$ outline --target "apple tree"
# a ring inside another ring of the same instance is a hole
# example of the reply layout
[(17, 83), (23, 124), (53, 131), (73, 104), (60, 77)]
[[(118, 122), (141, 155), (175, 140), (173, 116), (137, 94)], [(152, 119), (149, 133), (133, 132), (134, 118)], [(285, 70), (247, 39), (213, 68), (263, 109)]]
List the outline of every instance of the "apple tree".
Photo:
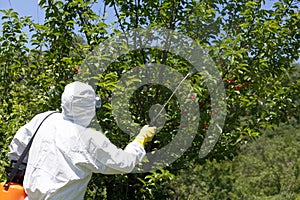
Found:
[[(60, 98), (64, 85), (74, 80), (84, 72), (84, 64), (91, 53), (108, 40), (125, 34), (124, 40), (131, 40), (137, 48), (141, 39), (140, 35), (125, 35), (133, 29), (163, 28), (185, 35), (205, 50), (221, 75), (219, 82), (224, 85), (226, 96), (226, 120), (222, 130), (222, 134), (214, 148), (205, 158), (199, 158), (199, 151), (209, 128), (213, 117), (219, 115), (221, 111), (213, 108), (210, 89), (203, 73), (193, 73), (184, 81), (191, 85), (192, 90), (187, 92), (186, 101), (196, 102), (199, 107), (199, 121), (195, 137), (190, 146), (179, 159), (163, 169), (147, 173), (107, 176), (100, 175), (93, 178), (85, 199), (105, 198), (110, 199), (136, 199), (141, 198), (148, 199), (167, 198), (165, 183), (174, 177), (180, 169), (189, 169), (192, 163), (201, 164), (211, 159), (222, 160), (226, 158), (232, 159), (239, 151), (241, 145), (258, 137), (263, 129), (295, 117), (299, 120), (299, 77), (293, 76), (294, 62), (299, 59), (299, 7), (296, 0), (277, 0), (271, 8), (264, 8), (264, 0), (241, 1), (225, 1), (221, 0), (207, 1), (151, 1), (147, 0), (123, 1), (70, 0), (66, 1), (54, 0), (42, 0), (38, 3), (45, 12), (44, 24), (37, 24), (28, 17), (21, 17), (13, 10), (2, 11), (2, 32), (0, 36), (0, 44), (1, 89), (2, 93), (0, 109), (2, 113), (0, 120), (2, 137), (1, 142), (1, 158), (5, 158), (8, 143), (17, 129), (37, 113), (51, 109), (60, 109)], [(122, 77), (131, 73), (136, 69), (158, 65), (168, 66), (185, 77), (192, 66), (187, 59), (192, 52), (188, 51), (179, 55), (173, 53), (168, 47), (175, 39), (171, 37), (163, 40), (161, 44), (164, 48), (138, 48), (128, 51), (111, 60), (113, 51), (102, 54), (100, 58), (109, 64), (106, 69), (89, 78), (95, 82), (97, 93), (103, 98), (103, 106), (97, 114), (98, 121), (106, 136), (119, 147), (124, 147), (132, 138), (121, 129), (119, 124), (127, 124), (117, 120), (113, 114), (112, 103), (114, 92), (118, 91)], [(125, 106), (124, 115), (129, 113), (131, 121), (127, 126), (137, 127), (151, 122), (149, 115), (151, 109), (159, 109), (158, 104), (163, 105), (173, 93), (171, 89), (159, 84), (146, 84), (136, 89)], [(164, 123), (154, 140), (146, 147), (148, 152), (161, 149), (176, 138), (181, 119), (194, 111), (184, 112), (180, 109), (179, 99), (175, 96), (166, 104), (163, 115)], [(101, 14), (97, 14), (92, 8), (97, 4), (102, 6)], [(163, 71), (156, 70), (156, 76), (163, 76)], [(153, 38), (149, 35), (149, 43), (162, 37)], [(32, 33), (32, 37), (26, 36), (25, 29)], [(128, 83), (141, 81), (131, 78)], [(112, 23), (106, 22), (108, 18), (115, 19)], [(185, 92), (182, 86), (177, 93)], [(176, 41), (179, 46), (186, 41)], [(177, 77), (174, 82), (181, 81)]]

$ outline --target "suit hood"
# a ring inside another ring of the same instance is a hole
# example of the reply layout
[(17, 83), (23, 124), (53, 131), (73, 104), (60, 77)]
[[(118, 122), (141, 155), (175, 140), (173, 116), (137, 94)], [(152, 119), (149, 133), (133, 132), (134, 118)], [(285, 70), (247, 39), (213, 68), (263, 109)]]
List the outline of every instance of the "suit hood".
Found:
[(88, 126), (95, 115), (95, 111), (96, 95), (94, 90), (90, 85), (80, 82), (76, 81), (67, 85), (66, 86), (62, 95), (61, 99), (61, 103), (63, 118), (76, 124), (86, 127)]

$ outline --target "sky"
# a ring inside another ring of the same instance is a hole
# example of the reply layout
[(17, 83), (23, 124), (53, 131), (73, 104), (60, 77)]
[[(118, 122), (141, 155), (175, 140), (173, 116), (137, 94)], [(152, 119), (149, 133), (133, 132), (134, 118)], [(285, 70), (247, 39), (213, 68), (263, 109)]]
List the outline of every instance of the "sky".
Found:
[[(0, 0), (0, 10), (7, 10), (11, 8), (19, 14), (19, 16), (31, 16), (31, 18), (35, 23), (42, 24), (44, 21), (45, 16), (45, 12), (39, 7), (38, 2), (40, 0)], [(96, 13), (102, 16), (103, 14), (103, 4), (101, 0), (99, 0), (100, 3), (95, 4), (92, 8)], [(109, 14), (109, 12), (112, 12), (112, 10), (107, 9), (109, 16), (106, 20), (107, 24), (113, 21), (114, 19), (113, 15)], [(2, 29), (2, 22), (1, 18), (3, 15), (0, 11), (0, 33)], [(30, 38), (33, 33), (30, 33), (28, 30), (24, 29), (28, 36)], [(30, 43), (29, 46), (30, 48)]]
[[(44, 18), (44, 14), (43, 10), (40, 9), (38, 5), (38, 0), (0, 0), (0, 10), (6, 10), (12, 8), (19, 13), (20, 16), (32, 16), (32, 19), (37, 23), (42, 23)], [(97, 14), (102, 13), (101, 3), (99, 3), (93, 7), (94, 10)], [(271, 8), (271, 7), (273, 4), (274, 0), (267, 0), (266, 3), (265, 8)], [(0, 15), (1, 17), (1, 13)]]
[(0, 3), (0, 9), (3, 10), (7, 10), (11, 8), (12, 8), (20, 14), (18, 15), (25, 16), (32, 16), (33, 19), (37, 22), (42, 22), (43, 17), (44, 17), (43, 13), (39, 7), (38, 4), (38, 0), (1, 0)]
[[(37, 23), (43, 23), (44, 17), (44, 12), (38, 5), (38, 0), (0, 0), (0, 10), (6, 10), (12, 8), (17, 12), (18, 12), (20, 16), (31, 16), (33, 20)], [(103, 10), (102, 6), (103, 4), (101, 3), (97, 3), (93, 8), (93, 9), (97, 14), (102, 15)], [(266, 0), (265, 4), (263, 8), (267, 9), (271, 8), (275, 0)], [(1, 24), (3, 22), (1, 21), (2, 13), (0, 13), (0, 32), (2, 28)], [(108, 10), (108, 12), (114, 12), (112, 10)], [(108, 13), (110, 17), (114, 14), (110, 15), (109, 13)], [(299, 60), (296, 62), (300, 62), (300, 58)], [(109, 20), (109, 18), (107, 22), (111, 21)], [(111, 19), (113, 18), (112, 16)]]
[[(33, 20), (37, 23), (42, 23), (45, 16), (44, 17), (44, 12), (38, 5), (38, 0), (0, 0), (0, 10), (6, 10), (12, 8), (17, 12), (18, 12), (20, 16), (31, 16)], [(102, 15), (101, 5), (103, 4), (99, 3), (97, 5), (93, 6), (94, 11), (98, 14), (101, 13)], [(2, 16), (1, 13), (0, 16)]]

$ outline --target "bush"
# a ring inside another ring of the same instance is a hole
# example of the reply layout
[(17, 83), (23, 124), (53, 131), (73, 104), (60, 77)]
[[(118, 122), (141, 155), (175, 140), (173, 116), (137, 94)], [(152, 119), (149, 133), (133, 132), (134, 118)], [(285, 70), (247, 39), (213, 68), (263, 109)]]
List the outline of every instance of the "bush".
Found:
[(202, 165), (193, 166), (188, 170), (182, 171), (170, 184), (173, 189), (169, 194), (175, 199), (247, 199), (251, 200), (256, 199), (300, 199), (300, 125), (291, 125), (285, 124), (270, 130), (266, 130), (260, 138), (247, 144), (241, 146), (241, 152), (233, 161), (225, 160), (218, 162), (214, 160), (208, 160)]
[(269, 130), (265, 132), (264, 136), (244, 147), (243, 147), (241, 155), (236, 160), (235, 165), (236, 171), (235, 169), (236, 180), (234, 184), (234, 192), (240, 199), (293, 199), (300, 198), (300, 157), (299, 159), (300, 151), (300, 126), (283, 125), (276, 128), (272, 131)]

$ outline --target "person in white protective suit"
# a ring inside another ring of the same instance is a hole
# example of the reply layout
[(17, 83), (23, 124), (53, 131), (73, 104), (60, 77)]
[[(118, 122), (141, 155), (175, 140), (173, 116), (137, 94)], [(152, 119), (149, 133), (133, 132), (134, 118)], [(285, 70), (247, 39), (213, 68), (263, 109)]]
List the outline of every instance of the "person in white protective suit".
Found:
[[(55, 113), (45, 120), (36, 134), (27, 158), (25, 158), (27, 165), (23, 186), (27, 195), (26, 200), (83, 200), (88, 183), (93, 173), (116, 174), (130, 173), (134, 169), (135, 165), (141, 161), (145, 155), (144, 144), (152, 140), (155, 133), (156, 128), (145, 125), (140, 131), (133, 142), (129, 143), (124, 150), (118, 148), (113, 144), (102, 133), (87, 127), (95, 115), (96, 93), (90, 85), (76, 81), (66, 86), (61, 98), (62, 113)], [(17, 160), (22, 153), (28, 142), (41, 122), (51, 111), (36, 115), (28, 124), (20, 128), (17, 132), (10, 145), (9, 160)]]

